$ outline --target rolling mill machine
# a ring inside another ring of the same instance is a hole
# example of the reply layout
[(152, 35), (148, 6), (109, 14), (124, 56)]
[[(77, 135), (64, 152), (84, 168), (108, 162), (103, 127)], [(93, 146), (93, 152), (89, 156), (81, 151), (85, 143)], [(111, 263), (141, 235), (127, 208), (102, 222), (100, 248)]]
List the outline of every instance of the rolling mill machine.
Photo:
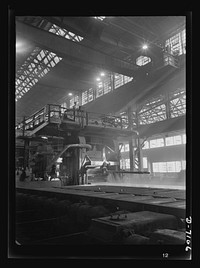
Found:
[[(129, 127), (128, 123), (124, 118), (117, 116), (106, 115), (90, 113), (80, 109), (70, 109), (64, 108), (59, 105), (53, 105), (49, 104), (28, 118), (24, 118), (23, 122), (16, 127), (17, 139), (23, 141), (23, 151), (22, 156), (23, 160), (22, 164), (24, 169), (28, 166), (32, 168), (32, 179), (39, 178), (42, 180), (48, 180), (52, 179), (51, 174), (53, 169), (54, 174), (53, 179), (57, 178), (61, 179), (64, 185), (76, 185), (88, 183), (88, 178), (91, 179), (97, 176), (104, 180), (109, 173), (121, 174), (125, 171), (120, 170), (120, 151), (122, 147), (121, 141), (128, 141), (130, 145), (130, 173), (138, 173), (134, 167), (134, 147), (138, 153), (140, 145), (138, 132)], [(140, 162), (140, 156), (137, 161)], [(140, 169), (139, 172), (143, 173)]]

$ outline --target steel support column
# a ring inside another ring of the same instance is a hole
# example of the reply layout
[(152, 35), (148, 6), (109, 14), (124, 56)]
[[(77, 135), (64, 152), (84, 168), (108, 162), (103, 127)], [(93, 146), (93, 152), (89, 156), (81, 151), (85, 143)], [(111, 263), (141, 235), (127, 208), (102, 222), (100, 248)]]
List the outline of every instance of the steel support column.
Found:
[[(140, 172), (142, 167), (141, 158), (141, 148), (142, 150), (140, 141), (140, 137), (138, 134), (137, 141), (137, 150), (138, 164), (138, 169)], [(136, 110), (136, 126), (138, 130), (139, 124), (138, 110)]]
[[(132, 135), (129, 141), (129, 151), (130, 167), (130, 171), (134, 171), (134, 158), (133, 143), (133, 138)], [(128, 127), (131, 131), (133, 127), (133, 113), (131, 107), (129, 107), (127, 111), (128, 119)]]

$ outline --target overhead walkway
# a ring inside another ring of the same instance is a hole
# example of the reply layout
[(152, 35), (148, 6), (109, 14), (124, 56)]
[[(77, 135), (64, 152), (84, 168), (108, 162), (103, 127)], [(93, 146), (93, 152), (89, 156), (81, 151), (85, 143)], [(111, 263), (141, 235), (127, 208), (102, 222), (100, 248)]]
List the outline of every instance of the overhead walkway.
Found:
[(83, 110), (79, 109), (68, 109), (61, 106), (62, 105), (47, 104), (47, 105), (32, 115), (25, 119), (20, 123), (16, 127), (16, 137), (30, 137), (37, 133), (37, 134), (49, 126), (58, 125), (58, 130), (75, 130), (79, 131), (82, 135), (87, 134), (95, 134), (104, 135), (104, 134), (113, 136), (111, 135), (115, 134), (121, 136), (129, 136), (137, 133), (138, 132), (128, 129), (128, 120), (120, 116), (107, 115), (87, 112)]

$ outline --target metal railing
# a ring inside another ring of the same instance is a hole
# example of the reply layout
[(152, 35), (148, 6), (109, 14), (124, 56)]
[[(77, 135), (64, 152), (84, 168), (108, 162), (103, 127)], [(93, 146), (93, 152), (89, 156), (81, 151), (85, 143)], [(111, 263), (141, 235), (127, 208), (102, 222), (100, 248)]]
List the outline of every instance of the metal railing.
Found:
[(20, 130), (24, 132), (33, 130), (41, 125), (46, 122), (49, 123), (59, 123), (74, 124), (82, 128), (89, 126), (103, 127), (108, 128), (123, 129), (127, 129), (127, 120), (120, 116), (115, 116), (111, 115), (101, 114), (91, 112), (87, 112), (83, 110), (79, 109), (69, 109), (56, 104), (47, 104), (47, 105), (32, 115), (24, 119), (23, 121), (16, 125), (16, 130)]

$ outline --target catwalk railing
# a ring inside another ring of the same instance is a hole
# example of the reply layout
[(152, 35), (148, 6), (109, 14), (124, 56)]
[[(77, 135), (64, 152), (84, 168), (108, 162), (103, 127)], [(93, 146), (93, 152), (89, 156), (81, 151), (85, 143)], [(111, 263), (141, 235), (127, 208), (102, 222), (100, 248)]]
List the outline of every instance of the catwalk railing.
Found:
[(32, 115), (26, 118), (20, 123), (16, 124), (16, 131), (21, 133), (22, 136), (26, 135), (26, 133), (34, 130), (39, 129), (46, 125), (50, 123), (55, 123), (59, 124), (64, 123), (82, 128), (89, 126), (99, 127), (112, 128), (123, 129), (121, 130), (127, 129), (128, 125), (126, 119), (120, 116), (116, 116), (87, 112), (83, 110), (79, 109), (73, 109), (75, 108), (70, 109), (60, 106), (62, 105), (47, 104), (47, 105)]

